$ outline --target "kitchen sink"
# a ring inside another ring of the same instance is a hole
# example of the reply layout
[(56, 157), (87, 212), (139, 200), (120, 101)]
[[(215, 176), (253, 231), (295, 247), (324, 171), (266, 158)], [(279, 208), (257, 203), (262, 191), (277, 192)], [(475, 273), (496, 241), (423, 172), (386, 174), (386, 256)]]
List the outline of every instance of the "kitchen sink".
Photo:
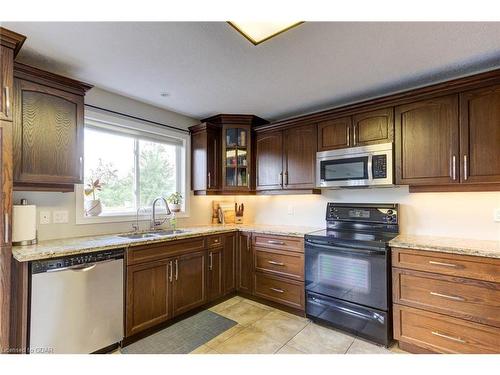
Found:
[(132, 239), (152, 238), (160, 236), (174, 235), (175, 234), (184, 233), (187, 231), (181, 230), (158, 230), (156, 231), (147, 232), (141, 233), (132, 233), (128, 234), (118, 235), (118, 237)]

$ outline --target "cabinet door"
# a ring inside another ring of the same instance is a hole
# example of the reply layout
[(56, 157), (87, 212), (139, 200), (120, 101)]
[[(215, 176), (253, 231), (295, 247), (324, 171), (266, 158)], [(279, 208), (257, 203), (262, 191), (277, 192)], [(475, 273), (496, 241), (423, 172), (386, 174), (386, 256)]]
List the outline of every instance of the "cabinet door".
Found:
[(220, 180), (219, 176), (220, 166), (220, 132), (215, 129), (206, 129), (193, 133), (191, 137), (192, 163), (192, 188), (194, 191), (215, 190), (220, 190)]
[(224, 268), (223, 263), (223, 249), (221, 246), (220, 248), (216, 248), (208, 250), (208, 260), (207, 295), (208, 301), (214, 300), (220, 297), (224, 294), (223, 273)]
[(317, 143), (316, 126), (312, 125), (306, 125), (289, 129), (284, 132), (284, 161), (285, 165), (284, 184), (284, 189), (296, 189), (313, 188), (315, 185), (315, 171), (316, 151)]
[(170, 280), (171, 276), (172, 264), (172, 260), (162, 260), (139, 265), (127, 266), (126, 294), (126, 335), (127, 337), (154, 326), (167, 320), (172, 317), (170, 304), (171, 292), (171, 284)]
[(222, 257), (223, 263), (223, 272), (224, 292), (225, 294), (233, 292), (236, 288), (236, 264), (237, 252), (236, 233), (232, 233), (225, 236), (223, 240), (223, 253)]
[(250, 181), (251, 176), (250, 173), (252, 165), (252, 150), (251, 127), (247, 125), (224, 125), (222, 131), (222, 162), (223, 166), (222, 171), (222, 185), (224, 190), (233, 191), (246, 191), (250, 190), (252, 185)]
[(341, 118), (329, 120), (318, 123), (318, 146), (317, 144), (318, 151), (325, 151), (350, 147), (352, 127), (352, 119), (350, 116)]
[(432, 185), (458, 183), (459, 179), (458, 140), (458, 99), (457, 94), (443, 97), (427, 100), (396, 107), (395, 111), (396, 137), (396, 183), (412, 185)]
[(460, 178), (463, 183), (500, 183), (500, 85), (490, 87), (471, 91), (461, 94), (460, 99), (460, 133), (461, 173)]
[(77, 95), (31, 82), (15, 78), (13, 143), (14, 161), (14, 182), (28, 183), (67, 184), (82, 183), (83, 165), (83, 147), (84, 101), (83, 96)]
[(0, 116), (0, 120), (12, 121), (13, 85), (13, 59), (14, 51), (10, 48), (0, 46)]
[(246, 293), (251, 294), (253, 290), (253, 260), (251, 242), (251, 234), (249, 233), (240, 232), (238, 235), (238, 268), (237, 273), (238, 277), (237, 290)]
[(206, 271), (207, 267), (206, 260), (207, 255), (205, 250), (180, 256), (174, 259), (173, 264), (173, 272), (172, 297), (173, 315), (176, 316), (188, 311), (205, 303), (206, 301)]
[(393, 138), (394, 126), (393, 107), (358, 114), (353, 116), (353, 137), (351, 146), (363, 146), (382, 143), (392, 142)]
[(1, 206), (0, 204), (0, 246), (10, 246), (11, 242), (12, 202), (12, 123), (8, 121), (0, 121), (0, 163), (1, 167), (0, 176)]
[(256, 158), (257, 190), (276, 190), (282, 189), (283, 181), (283, 135), (282, 131), (272, 131), (274, 132), (258, 133), (256, 140)]

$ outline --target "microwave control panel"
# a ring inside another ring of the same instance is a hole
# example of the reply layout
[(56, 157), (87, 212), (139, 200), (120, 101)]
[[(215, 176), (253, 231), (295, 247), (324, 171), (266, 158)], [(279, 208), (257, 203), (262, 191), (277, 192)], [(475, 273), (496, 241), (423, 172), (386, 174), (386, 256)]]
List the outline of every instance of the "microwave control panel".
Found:
[(383, 178), (387, 178), (387, 160), (386, 155), (373, 155), (372, 158), (372, 174), (374, 179)]

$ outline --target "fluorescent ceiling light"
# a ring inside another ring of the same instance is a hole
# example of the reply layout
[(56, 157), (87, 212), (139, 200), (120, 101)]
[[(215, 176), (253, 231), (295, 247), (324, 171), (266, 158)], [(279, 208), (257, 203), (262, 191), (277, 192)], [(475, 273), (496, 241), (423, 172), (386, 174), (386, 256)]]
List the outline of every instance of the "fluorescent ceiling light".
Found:
[(232, 21), (227, 22), (246, 38), (255, 45), (259, 44), (271, 38), (296, 26), (304, 22), (292, 22), (288, 21), (276, 22), (237, 22)]

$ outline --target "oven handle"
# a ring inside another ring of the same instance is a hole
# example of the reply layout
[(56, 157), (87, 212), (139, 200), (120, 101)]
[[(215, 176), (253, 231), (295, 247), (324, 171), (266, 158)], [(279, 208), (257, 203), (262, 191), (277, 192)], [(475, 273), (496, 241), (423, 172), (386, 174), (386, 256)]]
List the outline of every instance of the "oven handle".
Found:
[[(381, 314), (374, 313), (371, 315), (367, 314), (344, 307), (333, 304), (325, 303), (331, 308), (332, 308), (340, 310), (340, 311), (349, 315), (364, 319), (365, 320), (375, 320), (382, 324), (384, 323), (384, 318)], [(324, 306), (324, 302), (323, 304), (321, 300), (319, 300), (314, 297), (310, 297), (309, 302), (315, 304), (322, 306)]]
[(319, 244), (319, 243), (306, 240), (306, 249), (308, 246), (314, 247), (318, 247), (332, 252), (345, 253), (352, 253), (364, 255), (384, 255), (386, 252), (383, 250), (365, 249), (357, 247), (352, 247), (346, 246), (338, 247), (338, 246)]

